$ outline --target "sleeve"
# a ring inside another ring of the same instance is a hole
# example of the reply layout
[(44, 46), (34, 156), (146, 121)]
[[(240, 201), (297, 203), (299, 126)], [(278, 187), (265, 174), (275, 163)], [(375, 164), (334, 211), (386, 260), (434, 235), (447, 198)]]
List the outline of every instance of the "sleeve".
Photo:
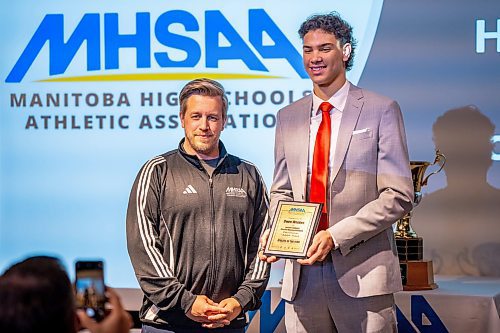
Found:
[(337, 241), (342, 255), (346, 255), (362, 243), (386, 229), (391, 228), (393, 223), (411, 210), (413, 201), (413, 187), (410, 173), (408, 152), (402, 115), (399, 106), (394, 100), (383, 109), (379, 124), (376, 164), (376, 183), (378, 194), (377, 198), (365, 204), (355, 215), (346, 217), (328, 229)]
[(261, 298), (267, 286), (270, 274), (270, 264), (260, 260), (257, 254), (259, 247), (259, 242), (261, 234), (265, 230), (265, 226), (268, 222), (268, 212), (269, 202), (265, 185), (261, 175), (256, 168), (257, 176), (257, 188), (254, 206), (253, 222), (251, 230), (248, 236), (246, 256), (246, 265), (245, 278), (243, 282), (239, 287), (237, 293), (233, 296), (239, 303), (244, 311), (255, 310), (259, 308), (261, 304)]
[(129, 200), (126, 221), (126, 228), (128, 252), (138, 281), (145, 296), (161, 310), (165, 310), (177, 308), (187, 312), (197, 298), (178, 281), (171, 267), (173, 264), (164, 257), (163, 244), (159, 236), (159, 228), (161, 216), (160, 195), (163, 186), (162, 179), (167, 167), (164, 158), (160, 156), (148, 161), (141, 169), (133, 185)]

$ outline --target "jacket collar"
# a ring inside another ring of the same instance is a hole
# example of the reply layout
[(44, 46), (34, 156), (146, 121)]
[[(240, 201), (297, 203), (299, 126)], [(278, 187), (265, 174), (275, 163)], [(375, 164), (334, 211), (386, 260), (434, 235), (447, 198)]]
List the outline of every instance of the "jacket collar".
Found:
[[(185, 138), (182, 138), (179, 144), (178, 149), (179, 153), (190, 163), (196, 167), (201, 170), (205, 170), (201, 163), (199, 158), (195, 155), (191, 155), (186, 152), (183, 146), (184, 142), (185, 142)], [(221, 165), (223, 161), (226, 157), (227, 156), (227, 152), (224, 145), (220, 139), (219, 141), (219, 157), (220, 159), (217, 165), (217, 168)]]

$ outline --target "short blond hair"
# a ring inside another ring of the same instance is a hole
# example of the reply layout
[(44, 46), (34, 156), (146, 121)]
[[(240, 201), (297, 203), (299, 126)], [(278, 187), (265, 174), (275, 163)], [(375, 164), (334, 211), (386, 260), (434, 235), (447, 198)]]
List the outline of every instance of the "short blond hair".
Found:
[(193, 95), (210, 96), (215, 97), (219, 96), (222, 101), (222, 110), (223, 118), (227, 120), (228, 100), (224, 88), (219, 82), (206, 78), (201, 78), (190, 81), (186, 84), (182, 89), (179, 96), (180, 104), (180, 112), (182, 117), (184, 117), (186, 112), (188, 98)]

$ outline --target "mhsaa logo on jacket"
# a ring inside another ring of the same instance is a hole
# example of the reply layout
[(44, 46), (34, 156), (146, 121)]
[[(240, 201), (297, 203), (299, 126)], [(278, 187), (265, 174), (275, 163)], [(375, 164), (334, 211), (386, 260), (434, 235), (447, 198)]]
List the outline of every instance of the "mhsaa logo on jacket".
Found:
[(236, 187), (227, 187), (226, 192), (226, 196), (231, 197), (235, 197), (246, 198), (247, 196), (247, 194), (244, 189)]

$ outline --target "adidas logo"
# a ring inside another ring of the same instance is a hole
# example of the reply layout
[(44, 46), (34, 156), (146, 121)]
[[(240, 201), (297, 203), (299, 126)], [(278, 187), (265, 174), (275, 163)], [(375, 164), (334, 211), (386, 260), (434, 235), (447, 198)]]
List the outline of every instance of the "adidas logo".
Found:
[(195, 188), (191, 185), (188, 185), (184, 191), (183, 190), (183, 194), (196, 194), (197, 192)]
[(225, 190), (226, 196), (233, 197), (238, 197), (243, 198), (247, 197), (247, 194), (244, 189), (235, 187), (227, 187), (226, 192)]

